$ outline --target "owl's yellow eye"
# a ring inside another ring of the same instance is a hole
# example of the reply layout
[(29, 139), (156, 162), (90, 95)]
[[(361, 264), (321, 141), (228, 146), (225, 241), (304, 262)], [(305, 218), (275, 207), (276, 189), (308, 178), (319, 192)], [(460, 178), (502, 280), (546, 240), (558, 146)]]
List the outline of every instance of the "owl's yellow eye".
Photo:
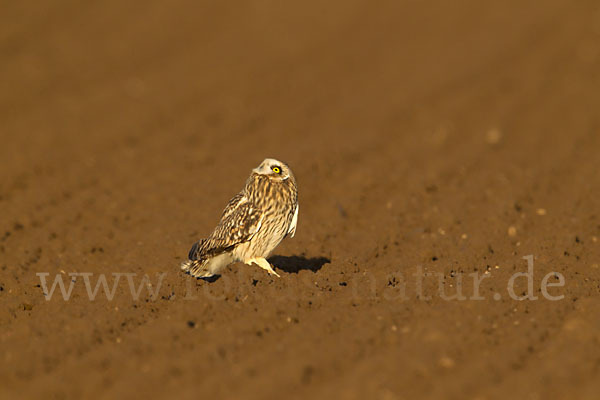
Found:
[(272, 167), (272, 171), (278, 174), (282, 173), (281, 172), (281, 171), (280, 167), (274, 166)]

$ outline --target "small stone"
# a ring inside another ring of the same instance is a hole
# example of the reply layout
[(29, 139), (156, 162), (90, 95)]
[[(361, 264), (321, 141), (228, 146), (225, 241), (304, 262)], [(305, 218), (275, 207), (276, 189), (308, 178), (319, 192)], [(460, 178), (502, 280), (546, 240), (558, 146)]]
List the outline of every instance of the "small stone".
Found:
[(463, 239), (463, 240), (468, 238), (468, 235), (465, 233), (461, 235), (461, 239)]
[(491, 145), (494, 145), (499, 143), (502, 138), (502, 133), (499, 129), (495, 128), (491, 128), (486, 134), (486, 142)]
[(449, 357), (445, 356), (439, 359), (439, 365), (444, 368), (451, 368), (455, 366), (455, 363), (453, 359)]
[(508, 229), (508, 235), (512, 237), (516, 236), (517, 232), (517, 230), (514, 226), (510, 226)]
[(395, 332), (396, 330), (397, 332), (397, 326), (396, 325), (392, 325), (391, 328), (391, 330)]
[(581, 319), (578, 319), (574, 318), (576, 319), (571, 319), (565, 322), (563, 326), (564, 331), (569, 331), (574, 332), (583, 331), (586, 329), (585, 324)]
[(547, 213), (546, 210), (544, 208), (538, 208), (536, 211), (536, 213), (541, 216), (547, 215), (545, 214)]
[(25, 303), (23, 305), (23, 309), (27, 311), (31, 311), (33, 307), (31, 304)]

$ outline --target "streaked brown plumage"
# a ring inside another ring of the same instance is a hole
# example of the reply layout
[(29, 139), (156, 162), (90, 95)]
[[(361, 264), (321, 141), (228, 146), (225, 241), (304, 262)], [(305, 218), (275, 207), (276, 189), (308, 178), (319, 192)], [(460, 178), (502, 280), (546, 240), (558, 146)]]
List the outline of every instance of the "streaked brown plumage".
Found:
[(293, 237), (295, 233), (299, 207), (295, 177), (288, 166), (283, 162), (268, 158), (252, 171), (243, 190), (231, 199), (223, 212), (220, 222), (209, 237), (194, 244), (189, 253), (189, 260), (181, 265), (182, 270), (197, 278), (209, 278), (231, 263), (240, 261), (249, 264), (255, 263), (272, 274), (279, 276), (272, 268), (266, 259), (282, 240), (288, 235)]

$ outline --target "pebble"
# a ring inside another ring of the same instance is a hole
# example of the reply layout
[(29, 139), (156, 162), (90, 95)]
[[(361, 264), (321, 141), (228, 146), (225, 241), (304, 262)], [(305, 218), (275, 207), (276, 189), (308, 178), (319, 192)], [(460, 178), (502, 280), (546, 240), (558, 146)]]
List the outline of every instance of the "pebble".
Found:
[(546, 215), (547, 212), (546, 211), (544, 208), (540, 208), (536, 210), (536, 213), (541, 216)]
[(440, 366), (444, 368), (451, 368), (455, 366), (455, 363), (453, 359), (446, 356), (440, 358), (439, 363)]
[(510, 226), (508, 229), (508, 235), (512, 237), (516, 236), (517, 232), (516, 228), (514, 226)]
[(486, 134), (486, 142), (491, 145), (495, 145), (495, 144), (499, 143), (502, 138), (502, 133), (499, 129), (495, 128), (489, 130)]

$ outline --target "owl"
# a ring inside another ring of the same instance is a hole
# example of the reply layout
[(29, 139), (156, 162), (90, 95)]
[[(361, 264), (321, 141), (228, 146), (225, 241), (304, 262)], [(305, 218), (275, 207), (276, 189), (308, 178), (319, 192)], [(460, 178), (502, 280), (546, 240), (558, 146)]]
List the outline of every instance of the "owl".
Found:
[(235, 262), (242, 262), (249, 265), (254, 263), (269, 273), (279, 277), (266, 259), (285, 237), (295, 235), (299, 208), (296, 180), (289, 166), (278, 160), (267, 158), (257, 168), (253, 169), (242, 191), (233, 197), (225, 207), (219, 223), (210, 236), (195, 243), (188, 254), (189, 260), (181, 264), (182, 270), (197, 278), (208, 278), (218, 274), (220, 270)]

